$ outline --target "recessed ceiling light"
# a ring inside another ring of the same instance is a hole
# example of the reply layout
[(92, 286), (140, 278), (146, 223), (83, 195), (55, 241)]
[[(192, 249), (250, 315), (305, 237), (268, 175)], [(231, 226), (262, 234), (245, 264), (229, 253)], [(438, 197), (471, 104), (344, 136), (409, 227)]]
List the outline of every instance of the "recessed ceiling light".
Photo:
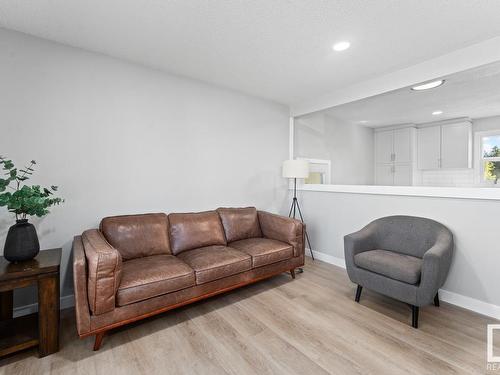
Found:
[(417, 91), (426, 90), (438, 87), (444, 84), (445, 82), (445, 80), (437, 80), (435, 81), (434, 81), (419, 85), (412, 87), (412, 90)]
[(357, 122), (360, 124), (366, 124), (370, 121), (366, 120), (361, 120)]
[(432, 112), (432, 115), (439, 115), (443, 113), (443, 111), (439, 110)]
[(332, 46), (333, 50), (338, 52), (346, 50), (350, 47), (350, 42), (346, 41), (342, 41), (337, 43), (336, 43)]

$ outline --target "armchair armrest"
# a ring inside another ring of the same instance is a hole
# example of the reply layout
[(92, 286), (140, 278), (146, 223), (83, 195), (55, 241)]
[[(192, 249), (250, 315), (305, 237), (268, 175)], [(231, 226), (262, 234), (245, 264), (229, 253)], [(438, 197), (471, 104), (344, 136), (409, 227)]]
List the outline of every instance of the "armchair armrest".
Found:
[(450, 232), (442, 232), (439, 236), (435, 244), (430, 249), (426, 251), (423, 257), (420, 286), (419, 287), (417, 299), (419, 303), (424, 304), (431, 302), (437, 292), (446, 280), (451, 263), (454, 244), (453, 237)]
[(375, 232), (376, 234), (376, 226), (373, 222), (360, 230), (356, 232), (344, 236), (344, 249), (346, 265), (347, 270), (349, 271), (355, 267), (354, 259), (355, 255), (365, 251), (374, 250), (376, 247)]
[(258, 211), (258, 216), (261, 229), (264, 237), (280, 241), (287, 243), (293, 247), (294, 258), (305, 254), (305, 245), (304, 241), (305, 231), (305, 224), (304, 224), (298, 220), (262, 211)]
[(93, 314), (97, 315), (112, 311), (115, 307), (115, 295), (121, 280), (122, 262), (122, 258), (119, 252), (108, 243), (99, 230), (95, 229), (85, 231), (82, 235), (82, 239), (87, 262), (88, 278), (87, 286), (88, 292), (88, 300), (90, 309)]

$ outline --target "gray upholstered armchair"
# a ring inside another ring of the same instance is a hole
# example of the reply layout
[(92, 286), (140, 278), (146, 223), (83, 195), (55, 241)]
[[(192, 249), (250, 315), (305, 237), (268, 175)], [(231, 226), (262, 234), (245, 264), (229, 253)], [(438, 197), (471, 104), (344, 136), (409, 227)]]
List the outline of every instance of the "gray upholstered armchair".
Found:
[(450, 266), (454, 245), (453, 236), (449, 229), (436, 221), (424, 218), (407, 216), (390, 216), (375, 220), (359, 231), (344, 237), (346, 267), (350, 280), (358, 285), (355, 299), (358, 303), (364, 286), (377, 292), (410, 304), (412, 308), (412, 326), (418, 329), (418, 317), (419, 307), (430, 304), (434, 301), (435, 306), (439, 306), (438, 290), (445, 282)]

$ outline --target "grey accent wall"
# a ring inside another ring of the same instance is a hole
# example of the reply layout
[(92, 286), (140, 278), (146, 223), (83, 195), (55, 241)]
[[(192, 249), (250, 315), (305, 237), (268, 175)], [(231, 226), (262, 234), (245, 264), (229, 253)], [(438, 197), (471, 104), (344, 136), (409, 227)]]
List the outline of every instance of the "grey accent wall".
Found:
[[(278, 212), (286, 206), (286, 182), (281, 177), (281, 162), (288, 158), (288, 110), (286, 106), (100, 55), (0, 29), (0, 153), (14, 160), (18, 166), (34, 158), (38, 163), (33, 182), (46, 185), (57, 184), (66, 202), (45, 218), (32, 220), (37, 226), (42, 248), (63, 247), (62, 272), (62, 295), (72, 295), (72, 276), (70, 266), (70, 247), (73, 236), (98, 225), (101, 218), (107, 215), (150, 212), (200, 211), (225, 206), (253, 206)], [(14, 219), (2, 208), (0, 212), (0, 255), (3, 250), (5, 236)], [(15, 294), (16, 306), (33, 302), (33, 292)]]

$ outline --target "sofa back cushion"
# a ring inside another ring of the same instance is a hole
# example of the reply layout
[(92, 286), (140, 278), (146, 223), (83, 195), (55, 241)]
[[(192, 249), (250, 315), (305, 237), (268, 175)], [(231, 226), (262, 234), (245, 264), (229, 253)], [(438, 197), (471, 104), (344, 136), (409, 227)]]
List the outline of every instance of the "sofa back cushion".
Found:
[(245, 239), (257, 237), (262, 237), (262, 234), (258, 219), (257, 210), (253, 207), (248, 207), (246, 208), (218, 208), (217, 211), (221, 219), (227, 242), (232, 242)]
[(226, 245), (226, 242), (222, 225), (218, 214), (215, 210), (197, 213), (173, 213), (169, 215), (170, 231), (170, 237), (172, 253), (176, 255), (183, 251), (206, 246), (217, 245)]
[(100, 228), (105, 237), (110, 244), (119, 251), (123, 259), (125, 260), (154, 255), (171, 254), (168, 233), (168, 218), (166, 214), (162, 213), (155, 213), (151, 214), (146, 214), (106, 217), (101, 221)]

